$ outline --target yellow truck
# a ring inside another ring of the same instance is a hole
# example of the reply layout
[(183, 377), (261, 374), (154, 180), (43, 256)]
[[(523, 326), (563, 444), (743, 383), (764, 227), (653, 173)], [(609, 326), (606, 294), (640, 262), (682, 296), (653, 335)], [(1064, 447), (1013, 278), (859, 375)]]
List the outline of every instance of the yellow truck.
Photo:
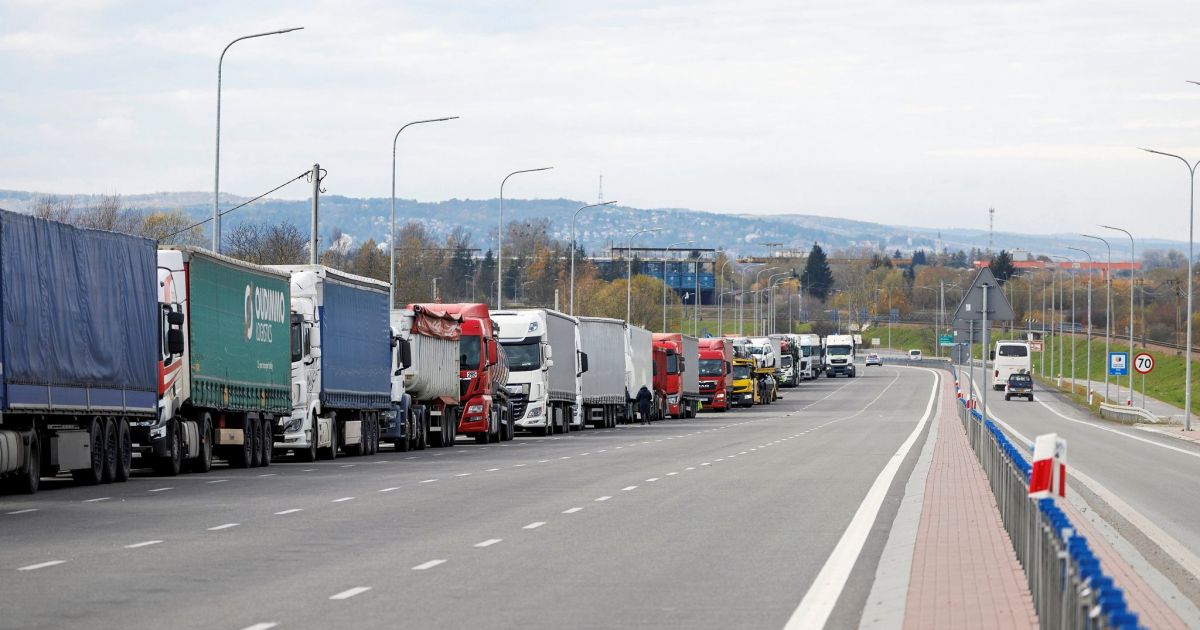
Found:
[(732, 386), (732, 395), (730, 403), (740, 406), (752, 406), (760, 402), (758, 386), (755, 370), (756, 365), (754, 359), (736, 358), (732, 362), (732, 372), (731, 376)]

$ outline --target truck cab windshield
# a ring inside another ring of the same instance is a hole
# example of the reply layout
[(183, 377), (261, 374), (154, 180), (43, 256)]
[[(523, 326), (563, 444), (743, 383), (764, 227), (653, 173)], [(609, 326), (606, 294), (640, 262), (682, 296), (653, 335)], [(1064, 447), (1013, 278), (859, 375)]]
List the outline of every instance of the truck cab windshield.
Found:
[(827, 354), (832, 355), (836, 355), (840, 356), (849, 355), (851, 352), (851, 346), (847, 345), (833, 345), (827, 347)]
[(719, 359), (701, 359), (699, 362), (699, 376), (722, 376), (724, 373), (724, 362)]
[(666, 370), (668, 375), (674, 375), (679, 373), (678, 355), (674, 354), (668, 354), (666, 358)]
[(460, 369), (466, 370), (471, 369), (475, 369), (479, 366), (480, 360), (480, 336), (476, 335), (462, 335), (460, 338)]
[(746, 365), (734, 365), (732, 372), (733, 379), (750, 379), (750, 367)]
[(542, 365), (540, 343), (535, 341), (531, 343), (511, 344), (503, 344), (507, 355), (509, 371), (530, 371), (540, 369)]
[(813, 350), (812, 346), (801, 346), (802, 356), (808, 357), (812, 356), (812, 350)]
[(997, 355), (1003, 357), (1024, 357), (1028, 355), (1028, 347), (1024, 345), (1008, 344), (1006, 345), (1000, 345), (998, 349)]
[(781, 359), (781, 367), (792, 367), (793, 363), (793, 358), (789, 355), (784, 355)]

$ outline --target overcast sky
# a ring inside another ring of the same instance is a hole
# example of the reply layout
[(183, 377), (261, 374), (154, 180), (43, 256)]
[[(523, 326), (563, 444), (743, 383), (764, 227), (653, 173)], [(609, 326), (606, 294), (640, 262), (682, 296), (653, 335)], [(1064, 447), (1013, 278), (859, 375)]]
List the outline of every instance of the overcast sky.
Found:
[[(132, 193), (212, 189), (216, 61), (226, 42), (240, 35), (299, 25), (304, 31), (241, 42), (226, 55), (222, 134), (222, 190), (248, 196), (268, 190), (318, 161), (329, 170), (329, 194), (387, 197), (392, 133), (406, 121), (455, 114), (462, 120), (406, 129), (400, 141), (398, 195), (423, 200), (494, 197), (503, 174), (521, 168), (554, 165), (555, 171), (510, 179), (507, 196), (594, 200), (602, 172), (605, 197), (636, 207), (683, 207), (720, 212), (821, 214), (897, 224), (986, 228), (988, 206), (997, 207), (996, 230), (1038, 232), (1091, 230), (1098, 221), (1129, 227), (1139, 236), (1187, 239), (1187, 173), (1181, 163), (1135, 150), (1144, 145), (1200, 158), (1200, 88), (1184, 82), (1200, 76), (1200, 1), (1105, 0), (1016, 2), (841, 0), (702, 2), (576, 2), (396, 1), (181, 2), (94, 0), (5, 0), (0, 9), (0, 188), (65, 193)], [(303, 183), (281, 192), (282, 197), (305, 198)]]

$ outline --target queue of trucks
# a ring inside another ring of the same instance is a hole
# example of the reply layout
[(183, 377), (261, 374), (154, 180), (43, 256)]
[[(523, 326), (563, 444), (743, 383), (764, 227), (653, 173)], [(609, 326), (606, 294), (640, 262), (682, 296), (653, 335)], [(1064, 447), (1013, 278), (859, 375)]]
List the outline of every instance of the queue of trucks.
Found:
[(136, 467), (169, 476), (210, 470), (217, 456), (233, 467), (267, 466), (282, 455), (305, 461), (376, 453), (382, 443), (400, 452), (454, 446), (460, 434), (482, 443), (512, 440), (518, 430), (541, 436), (639, 421), (639, 393), (650, 393), (648, 422), (775, 401), (781, 388), (847, 368), (830, 366), (823, 357), (846, 357), (840, 344), (806, 335), (698, 338), (678, 333), (655, 333), (617, 319), (572, 316), (544, 307), (493, 311), (481, 303), (429, 303), (389, 309), (387, 283), (318, 265), (255, 265), (198, 248), (166, 246), (138, 237), (81, 228), (0, 210), (0, 480), (13, 491), (36, 493), (42, 478), (68, 473), (80, 484), (125, 481)]

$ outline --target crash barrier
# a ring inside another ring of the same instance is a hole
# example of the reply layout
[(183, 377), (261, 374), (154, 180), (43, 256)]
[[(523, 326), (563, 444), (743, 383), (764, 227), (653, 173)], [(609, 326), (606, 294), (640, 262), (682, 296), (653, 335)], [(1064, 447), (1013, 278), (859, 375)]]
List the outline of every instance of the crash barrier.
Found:
[(1147, 423), (1162, 423), (1164, 420), (1144, 409), (1136, 407), (1117, 405), (1106, 403), (1100, 403), (1100, 413), (1103, 418), (1114, 420), (1119, 422), (1132, 423), (1142, 422)]
[(1002, 518), (1018, 559), (1025, 571), (1041, 627), (1134, 630), (1140, 628), (1137, 615), (1129, 609), (1123, 592), (1103, 570), (1099, 559), (1090, 548), (1086, 538), (1077, 534), (1074, 525), (1052, 498), (1030, 499), (1029, 485), (1032, 468), (1021, 447), (1015, 445), (993, 421), (986, 418), (961, 390), (955, 372), (956, 407), (971, 444), (987, 476)]

